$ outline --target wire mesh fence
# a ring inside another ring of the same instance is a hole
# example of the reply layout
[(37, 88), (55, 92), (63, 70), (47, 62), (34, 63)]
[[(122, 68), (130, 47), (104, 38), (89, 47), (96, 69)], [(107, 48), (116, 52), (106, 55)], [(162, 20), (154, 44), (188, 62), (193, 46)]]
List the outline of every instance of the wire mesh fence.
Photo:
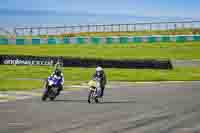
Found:
[(62, 26), (49, 27), (47, 26), (27, 27), (17, 27), (13, 28), (10, 32), (1, 28), (0, 29), (0, 35), (5, 35), (10, 36), (14, 35), (15, 36), (29, 36), (48, 35), (62, 35), (67, 34), (86, 33), (105, 32), (131, 32), (150, 31), (148, 32), (155, 31), (169, 31), (173, 30), (175, 31), (181, 29), (199, 30), (200, 30), (200, 21), (181, 21), (177, 22), (162, 22), (148, 23), (144, 23), (124, 24), (110, 24), (104, 25), (106, 24), (90, 25), (85, 25), (67, 26), (64, 25)]

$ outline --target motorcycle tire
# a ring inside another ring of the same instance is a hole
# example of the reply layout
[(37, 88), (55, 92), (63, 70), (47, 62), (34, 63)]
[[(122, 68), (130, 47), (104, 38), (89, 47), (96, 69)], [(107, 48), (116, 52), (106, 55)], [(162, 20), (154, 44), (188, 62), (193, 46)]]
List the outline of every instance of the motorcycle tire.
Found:
[(95, 99), (95, 103), (99, 103), (99, 101), (97, 97)]
[(43, 94), (41, 99), (43, 100), (41, 101), (46, 101), (46, 100), (48, 97), (49, 89), (46, 88)]
[(50, 100), (53, 101), (55, 100), (55, 97), (51, 97)]
[(42, 101), (46, 101), (47, 97), (47, 94), (45, 92), (42, 97)]
[(88, 102), (90, 105), (91, 101), (93, 104), (93, 99), (94, 91), (92, 90), (90, 90), (88, 96)]

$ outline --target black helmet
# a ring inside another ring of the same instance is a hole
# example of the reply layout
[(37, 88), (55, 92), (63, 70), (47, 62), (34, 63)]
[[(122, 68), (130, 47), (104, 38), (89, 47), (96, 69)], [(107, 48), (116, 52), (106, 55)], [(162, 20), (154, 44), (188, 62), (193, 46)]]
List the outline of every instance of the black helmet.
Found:
[(61, 76), (61, 71), (58, 69), (55, 70), (55, 75), (57, 76)]

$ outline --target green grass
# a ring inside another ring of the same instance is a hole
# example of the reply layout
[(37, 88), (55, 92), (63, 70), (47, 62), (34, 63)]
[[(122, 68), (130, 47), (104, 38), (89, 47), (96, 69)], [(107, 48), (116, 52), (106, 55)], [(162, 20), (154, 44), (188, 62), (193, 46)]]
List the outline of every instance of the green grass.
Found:
[[(136, 81), (175, 81), (182, 80), (187, 81), (200, 80), (200, 68), (196, 67), (190, 67), (188, 68), (176, 68), (172, 70), (163, 70), (141, 69), (105, 69), (107, 76), (109, 81), (131, 81), (129, 82)], [(41, 88), (43, 87), (43, 83), (42, 81), (32, 80), (21, 80), (23, 81), (15, 80), (7, 80), (7, 78), (40, 78), (48, 78), (46, 77), (50, 75), (52, 69), (51, 67), (29, 66), (0, 66), (0, 73), (1, 71), (0, 79), (0, 83), (1, 85), (0, 90), (25, 90), (23, 89), (30, 90), (36, 88)], [(82, 82), (80, 81), (86, 82), (90, 80), (93, 73), (95, 69), (93, 68), (64, 68), (64, 71), (63, 69), (65, 80), (67, 81), (65, 85), (70, 84), (78, 84)]]
[[(0, 45), (0, 54), (17, 55), (51, 56), (79, 57), (83, 58), (86, 57), (94, 58), (113, 59), (174, 59), (200, 59), (200, 42), (189, 42), (185, 43), (152, 43), (130, 44), (120, 44), (110, 45), (106, 44), (96, 45), (85, 45), (87, 44), (79, 45), (39, 45), (35, 46), (31, 45), (23, 45), (19, 46), (15, 45)], [(186, 68), (175, 68), (172, 70), (163, 70), (141, 69), (105, 69), (109, 81), (167, 81), (171, 80), (175, 81), (180, 80), (190, 81), (195, 80), (200, 80), (200, 68), (196, 67), (190, 67)], [(38, 80), (15, 80), (15, 78), (40, 78), (45, 79), (51, 74), (53, 67), (29, 66), (13, 66), (4, 65), (0, 67), (0, 89), (5, 91), (10, 90), (30, 90), (43, 87), (43, 82)], [(82, 81), (86, 82), (91, 79), (91, 77), (94, 71), (94, 68), (65, 68), (63, 70), (66, 82), (66, 85), (76, 84), (80, 84)]]
[[(109, 80), (114, 81), (152, 81), (173, 80), (200, 80), (200, 68), (196, 67), (182, 68), (178, 67), (180, 68), (175, 68), (172, 70), (165, 70), (145, 69), (115, 69), (113, 68), (105, 69), (106, 72)], [(0, 66), (0, 73), (1, 71), (0, 79), (13, 78), (47, 78), (51, 73), (53, 68), (44, 66), (43, 67), (39, 66), (13, 66), (8, 67), (7, 65)], [(95, 70), (94, 68), (63, 68), (63, 70), (64, 76), (66, 81), (86, 81), (90, 80), (92, 75)]]
[(0, 90), (1, 91), (7, 91), (18, 90), (16, 91), (23, 90), (29, 90), (38, 89), (43, 87), (43, 83), (42, 81), (34, 80), (14, 80), (14, 79), (12, 80), (0, 79), (0, 85), (1, 83)]
[(31, 45), (1, 45), (0, 48), (0, 54), (15, 55), (24, 55), (45, 56), (55, 56), (76, 57), (83, 57), (81, 58), (88, 57), (93, 58), (114, 59), (144, 59), (142, 58), (149, 59), (199, 59), (200, 57), (200, 42), (191, 42), (179, 43), (173, 42), (167, 43), (146, 43), (124, 44), (119, 44), (107, 45), (109, 44), (94, 45), (90, 44), (90, 45), (83, 44), (81, 45), (75, 44), (71, 44), (63, 45), (65, 44), (55, 45), (39, 45), (35, 46)]
[(14, 96), (0, 96), (0, 100), (15, 100), (17, 98)]
[[(20, 91), (25, 90), (27, 91), (36, 89), (40, 89), (44, 87), (44, 81), (36, 80), (25, 80), (9, 79), (0, 79), (0, 85), (1, 83), (0, 90), (1, 91)], [(79, 84), (83, 82), (80, 81), (67, 81), (66, 80), (65, 85), (81, 85)], [(69, 88), (64, 88), (67, 90), (69, 90)]]

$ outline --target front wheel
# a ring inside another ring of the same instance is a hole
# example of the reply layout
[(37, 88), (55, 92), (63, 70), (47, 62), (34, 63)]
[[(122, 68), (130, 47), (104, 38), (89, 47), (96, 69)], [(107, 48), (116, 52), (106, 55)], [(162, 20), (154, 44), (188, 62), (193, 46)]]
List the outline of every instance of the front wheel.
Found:
[(90, 90), (88, 96), (88, 102), (90, 105), (91, 101), (93, 104), (94, 100), (94, 91), (92, 90)]

